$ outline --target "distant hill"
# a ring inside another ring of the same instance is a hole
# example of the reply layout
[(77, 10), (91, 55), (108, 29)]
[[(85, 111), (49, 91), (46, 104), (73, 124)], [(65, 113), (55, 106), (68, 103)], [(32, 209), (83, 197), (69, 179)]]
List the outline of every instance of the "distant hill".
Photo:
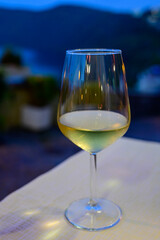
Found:
[(118, 14), (80, 7), (66, 6), (63, 6), (43, 12), (37, 12), (0, 9), (0, 46), (16, 46), (34, 49), (38, 51), (41, 56), (45, 56), (48, 61), (62, 68), (66, 48), (67, 49), (82, 48), (117, 48), (122, 49), (127, 68), (128, 80), (132, 86), (136, 78), (136, 74), (140, 71), (153, 64), (160, 62), (160, 32), (153, 28), (142, 18), (136, 18), (128, 14)]

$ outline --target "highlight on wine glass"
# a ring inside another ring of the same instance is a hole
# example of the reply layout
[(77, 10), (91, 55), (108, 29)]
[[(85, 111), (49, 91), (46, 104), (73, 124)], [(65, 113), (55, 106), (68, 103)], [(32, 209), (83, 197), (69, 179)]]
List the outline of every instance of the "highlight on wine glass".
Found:
[(112, 227), (120, 221), (122, 214), (120, 207), (111, 201), (103, 199), (97, 197), (96, 190), (96, 181), (97, 159), (96, 154), (113, 143), (119, 138), (124, 135), (128, 128), (130, 123), (130, 109), (127, 86), (125, 72), (125, 67), (123, 61), (121, 50), (103, 49), (80, 49), (76, 50), (67, 50), (64, 65), (62, 76), (61, 92), (59, 102), (57, 117), (59, 127), (62, 133), (75, 144), (90, 154), (90, 196), (86, 199), (77, 200), (70, 205), (65, 212), (65, 215), (68, 221), (77, 228), (84, 229), (91, 231), (97, 231)]

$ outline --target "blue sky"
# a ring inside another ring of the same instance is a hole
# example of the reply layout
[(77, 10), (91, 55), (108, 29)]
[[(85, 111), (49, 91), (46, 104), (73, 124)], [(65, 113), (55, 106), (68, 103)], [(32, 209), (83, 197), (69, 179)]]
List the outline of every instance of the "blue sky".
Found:
[(109, 0), (0, 0), (0, 7), (10, 8), (19, 9), (43, 10), (56, 6), (64, 4), (71, 4), (78, 5), (87, 6), (100, 9), (107, 10), (107, 9), (112, 10), (118, 12), (137, 12), (142, 11), (149, 8), (153, 8), (160, 7), (160, 0)]

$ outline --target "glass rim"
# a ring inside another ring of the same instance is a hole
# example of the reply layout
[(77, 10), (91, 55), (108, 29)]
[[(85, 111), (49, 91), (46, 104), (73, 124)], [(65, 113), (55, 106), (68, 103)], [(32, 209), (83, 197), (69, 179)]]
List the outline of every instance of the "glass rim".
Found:
[(86, 49), (88, 48), (84, 49), (80, 49), (66, 50), (66, 54), (75, 55), (107, 55), (120, 54), (123, 52), (119, 49), (113, 49), (97, 48)]

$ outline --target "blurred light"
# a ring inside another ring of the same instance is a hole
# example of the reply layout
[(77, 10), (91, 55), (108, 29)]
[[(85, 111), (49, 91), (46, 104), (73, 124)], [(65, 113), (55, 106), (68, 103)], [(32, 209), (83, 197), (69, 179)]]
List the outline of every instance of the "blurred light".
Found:
[(27, 216), (31, 216), (36, 215), (40, 213), (40, 210), (34, 209), (33, 210), (29, 210), (24, 212), (23, 215)]
[(103, 211), (98, 210), (100, 211), (97, 211), (97, 213), (101, 213)]
[(100, 103), (98, 106), (98, 109), (102, 109), (103, 107), (102, 103), (101, 105)]
[(122, 71), (125, 76), (125, 66), (123, 62), (122, 64)]
[(60, 221), (49, 221), (43, 224), (43, 226), (44, 228), (48, 228), (59, 225), (60, 223)]
[(66, 69), (64, 72), (64, 79), (66, 76)]
[(114, 128), (118, 128), (122, 125), (120, 123), (116, 123), (111, 126)]
[(90, 72), (90, 68), (91, 68), (90, 64), (87, 64), (86, 66), (86, 70), (89, 75)]
[(107, 188), (111, 188), (116, 187), (120, 185), (120, 181), (117, 179), (112, 179), (108, 181), (106, 185), (107, 185)]
[(62, 230), (61, 229), (57, 229), (55, 230), (50, 232), (46, 234), (46, 236), (42, 239), (45, 240), (50, 240), (48, 239), (52, 240), (50, 239), (56, 239), (56, 237), (60, 234), (58, 233)]
[(103, 181), (103, 187), (102, 185), (103, 189), (103, 190), (107, 190), (119, 187), (122, 183), (121, 182), (120, 180), (115, 178), (115, 180), (113, 177), (112, 179), (105, 181)]

